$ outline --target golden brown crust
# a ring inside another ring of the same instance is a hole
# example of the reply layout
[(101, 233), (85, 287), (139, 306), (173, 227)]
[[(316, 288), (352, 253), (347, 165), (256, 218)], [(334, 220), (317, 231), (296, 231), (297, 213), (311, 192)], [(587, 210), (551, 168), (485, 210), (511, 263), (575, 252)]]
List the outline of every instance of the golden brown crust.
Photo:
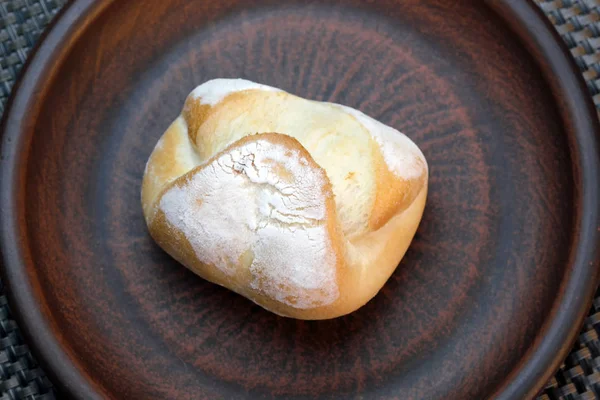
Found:
[(371, 213), (369, 224), (370, 229), (374, 231), (380, 228), (395, 215), (401, 212), (409, 206), (410, 206), (422, 188), (426, 183), (426, 175), (424, 174), (412, 179), (404, 179), (392, 173), (385, 162), (378, 145), (373, 140), (373, 156), (375, 167), (376, 186), (375, 199)]
[(201, 103), (201, 99), (188, 96), (184, 105), (182, 116), (186, 122), (188, 127), (188, 135), (191, 143), (195, 146), (196, 144), (196, 136), (199, 130), (211, 111), (211, 107), (208, 105), (204, 105)]
[[(196, 148), (196, 136), (200, 131), (211, 132), (205, 125), (249, 111), (252, 91), (245, 91), (228, 96), (214, 106), (203, 105), (200, 99), (191, 97), (187, 99), (181, 117), (171, 125), (150, 157), (142, 188), (142, 204), (151, 235), (161, 247), (177, 260), (199, 275), (208, 280), (226, 287), (250, 299), (265, 308), (280, 315), (303, 319), (324, 319), (337, 317), (356, 310), (375, 296), (393, 272), (406, 251), (420, 222), (427, 196), (427, 167), (423, 159), (422, 173), (409, 179), (402, 178), (390, 170), (384, 159), (378, 143), (371, 139), (372, 164), (375, 171), (375, 192), (373, 196), (371, 213), (368, 217), (368, 231), (349, 239), (342, 231), (330, 182), (326, 179), (324, 190), (329, 194), (323, 199), (326, 210), (325, 226), (330, 242), (330, 250), (335, 256), (335, 283), (340, 294), (334, 301), (314, 308), (298, 308), (275, 299), (251, 287), (251, 277), (250, 268), (254, 255), (250, 249), (239, 257), (235, 275), (228, 275), (214, 265), (209, 265), (200, 261), (195, 250), (184, 234), (168, 222), (163, 211), (157, 206), (164, 193), (175, 187), (179, 187), (204, 168), (208, 168), (216, 158), (257, 140), (266, 140), (300, 153), (307, 161), (312, 171), (320, 171), (327, 175), (305, 147), (295, 139), (282, 133), (265, 133), (243, 137), (215, 155), (210, 148)], [(293, 180), (293, 176), (283, 168), (277, 170), (281, 180)], [(212, 137), (203, 137), (203, 143), (213, 143), (220, 146), (218, 132)], [(354, 172), (349, 170), (345, 177), (352, 181)], [(274, 96), (292, 96), (285, 93), (273, 93)], [(229, 107), (235, 107), (236, 111), (232, 113)]]
[(187, 133), (181, 119), (177, 119), (169, 127), (158, 142), (147, 163), (142, 184), (142, 201), (144, 213), (148, 220), (152, 212), (152, 208), (156, 203), (156, 199), (159, 192), (165, 189), (166, 186), (178, 177), (186, 173), (192, 168), (194, 163), (182, 157), (178, 157), (178, 152), (187, 137)]

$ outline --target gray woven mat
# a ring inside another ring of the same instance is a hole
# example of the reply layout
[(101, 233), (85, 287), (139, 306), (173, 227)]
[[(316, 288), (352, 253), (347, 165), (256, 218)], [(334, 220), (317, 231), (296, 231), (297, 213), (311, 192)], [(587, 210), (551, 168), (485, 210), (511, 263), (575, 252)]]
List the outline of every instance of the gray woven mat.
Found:
[[(43, 30), (67, 0), (0, 0), (0, 115), (2, 115), (10, 92), (29, 52)], [(600, 114), (600, 0), (535, 0), (546, 13), (569, 47), (585, 78)], [(0, 400), (48, 400), (57, 398), (52, 385), (31, 354), (20, 333), (17, 324), (13, 319), (0, 282)], [(560, 369), (547, 385), (539, 400), (587, 400), (600, 399), (600, 341), (598, 335), (600, 331), (600, 291), (598, 291), (592, 308), (574, 348)]]

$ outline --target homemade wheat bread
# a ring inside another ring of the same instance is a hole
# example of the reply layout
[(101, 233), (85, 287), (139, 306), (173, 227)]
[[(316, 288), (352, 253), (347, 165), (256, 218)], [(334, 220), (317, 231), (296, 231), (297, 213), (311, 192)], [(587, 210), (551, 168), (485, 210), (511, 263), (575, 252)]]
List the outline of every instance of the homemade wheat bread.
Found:
[(337, 317), (356, 310), (375, 296), (395, 269), (408, 248), (422, 216), (427, 194), (428, 168), (424, 156), (415, 144), (403, 134), (351, 108), (335, 104), (306, 100), (275, 88), (239, 79), (216, 79), (199, 86), (187, 98), (182, 112), (159, 140), (147, 163), (142, 186), (143, 211), (151, 235), (160, 246), (178, 261), (203, 278), (231, 289), (279, 315), (303, 319), (323, 319)]

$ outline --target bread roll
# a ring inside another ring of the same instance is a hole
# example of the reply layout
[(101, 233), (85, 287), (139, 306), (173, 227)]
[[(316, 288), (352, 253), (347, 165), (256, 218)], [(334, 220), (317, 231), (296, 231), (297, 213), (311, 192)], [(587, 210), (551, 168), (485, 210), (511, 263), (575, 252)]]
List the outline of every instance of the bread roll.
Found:
[(422, 216), (427, 194), (428, 168), (424, 156), (415, 144), (403, 134), (351, 108), (336, 104), (306, 100), (278, 89), (244, 80), (216, 79), (197, 87), (186, 99), (182, 113), (170, 126), (158, 142), (146, 165), (141, 194), (143, 211), (151, 236), (172, 257), (203, 278), (233, 290), (276, 314), (301, 319), (329, 319), (352, 312), (373, 298), (393, 272), (408, 248)]

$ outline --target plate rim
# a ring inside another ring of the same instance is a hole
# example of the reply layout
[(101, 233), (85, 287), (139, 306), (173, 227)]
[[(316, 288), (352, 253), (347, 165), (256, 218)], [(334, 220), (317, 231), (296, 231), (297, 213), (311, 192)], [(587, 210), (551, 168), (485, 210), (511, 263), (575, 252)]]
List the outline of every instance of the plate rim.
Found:
[[(570, 150), (579, 155), (580, 179), (580, 200), (575, 206), (578, 211), (578, 230), (574, 232), (576, 253), (570, 272), (563, 281), (549, 317), (544, 323), (532, 347), (491, 397), (499, 399), (529, 398), (535, 396), (556, 370), (571, 349), (591, 304), (600, 273), (600, 127), (596, 111), (582, 76), (561, 37), (533, 0), (484, 0), (518, 37), (522, 44), (530, 50), (551, 88), (565, 125), (578, 142), (578, 147)], [(44, 317), (46, 311), (35, 299), (41, 289), (29, 280), (26, 267), (28, 262), (19, 210), (17, 195), (24, 184), (25, 168), (18, 168), (19, 162), (24, 156), (31, 138), (23, 134), (29, 127), (28, 122), (34, 121), (41, 105), (35, 100), (47, 90), (54, 74), (71, 47), (94, 19), (117, 0), (72, 0), (63, 8), (46, 29), (32, 50), (13, 89), (0, 125), (0, 240), (0, 273), (5, 284), (9, 302), (18, 312), (13, 315), (37, 359), (62, 394), (70, 398), (87, 399), (101, 399), (109, 396), (98, 383), (77, 364), (76, 358), (55, 334), (50, 321)]]

